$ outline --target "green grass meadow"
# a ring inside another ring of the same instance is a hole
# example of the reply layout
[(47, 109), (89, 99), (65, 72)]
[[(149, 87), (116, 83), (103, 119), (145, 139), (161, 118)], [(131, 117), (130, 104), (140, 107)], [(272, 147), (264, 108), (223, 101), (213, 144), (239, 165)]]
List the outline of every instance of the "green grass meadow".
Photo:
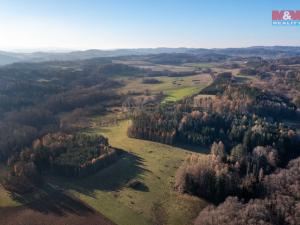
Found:
[[(84, 178), (68, 179), (61, 177), (47, 177), (49, 184), (71, 193), (119, 225), (144, 225), (157, 224), (184, 225), (192, 224), (193, 219), (197, 216), (198, 212), (208, 204), (205, 201), (198, 198), (187, 195), (182, 195), (174, 191), (174, 182), (176, 170), (191, 152), (185, 149), (144, 140), (135, 139), (127, 137), (127, 131), (130, 121), (122, 121), (118, 125), (110, 127), (102, 127), (98, 126), (101, 117), (96, 117), (92, 119), (95, 125), (90, 129), (82, 131), (91, 134), (102, 134), (109, 138), (110, 145), (124, 150), (125, 152), (117, 162), (91, 176)], [(124, 81), (126, 85), (119, 90), (122, 94), (131, 91), (143, 91), (147, 89), (152, 93), (156, 93), (163, 91), (166, 97), (162, 102), (179, 100), (186, 96), (197, 93), (211, 82), (211, 78), (207, 75), (200, 74), (200, 75), (181, 77), (155, 77), (163, 82), (156, 84), (145, 84), (141, 82), (143, 78), (127, 79), (127, 77)], [(0, 185), (0, 207), (11, 207), (23, 204), (12, 199), (10, 195)], [(128, 182), (133, 180), (137, 180), (141, 181), (143, 185), (142, 189), (136, 190), (127, 186)], [(0, 171), (4, 172), (6, 168), (0, 164)], [(200, 154), (204, 149), (195, 149)], [(27, 202), (33, 199), (29, 196)], [(0, 179), (4, 176), (0, 172)]]
[[(59, 187), (69, 191), (119, 225), (134, 225), (153, 224), (154, 221), (162, 221), (166, 224), (175, 225), (190, 224), (200, 210), (206, 206), (206, 202), (198, 198), (179, 194), (173, 190), (174, 178), (177, 169), (183, 161), (191, 152), (184, 149), (143, 140), (128, 138), (126, 132), (130, 121), (123, 121), (118, 126), (107, 128), (100, 128), (96, 127), (88, 131), (88, 133), (104, 134), (108, 138), (112, 146), (124, 149), (127, 153), (117, 162), (103, 170), (89, 177), (77, 180), (55, 179), (51, 180)], [(139, 179), (144, 185), (143, 190), (135, 190), (126, 186), (131, 179)]]
[[(0, 185), (0, 207), (11, 207), (20, 205), (21, 204), (17, 201), (13, 200), (10, 194), (3, 188), (1, 184)], [(2, 164), (0, 164), (0, 184), (5, 174), (8, 170), (7, 167)]]

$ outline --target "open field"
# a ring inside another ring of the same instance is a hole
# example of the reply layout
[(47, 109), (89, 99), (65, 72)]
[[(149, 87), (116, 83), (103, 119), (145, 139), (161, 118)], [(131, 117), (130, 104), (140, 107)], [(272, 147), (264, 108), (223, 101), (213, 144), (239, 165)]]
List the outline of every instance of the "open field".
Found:
[[(131, 225), (156, 224), (158, 220), (163, 224), (173, 224), (171, 225), (188, 224), (195, 217), (200, 209), (206, 206), (206, 202), (194, 197), (184, 195), (180, 195), (173, 191), (174, 177), (176, 170), (182, 162), (191, 152), (183, 149), (153, 142), (128, 138), (126, 132), (129, 121), (124, 121), (117, 126), (108, 128), (102, 128), (96, 127), (88, 131), (88, 133), (101, 133), (108, 137), (111, 145), (129, 151), (118, 162), (92, 176), (78, 180), (54, 179), (51, 181), (61, 188), (66, 189), (86, 203), (116, 223), (122, 225)], [(137, 179), (143, 183), (143, 187), (139, 190), (135, 190), (126, 186), (129, 180)]]
[[(8, 220), (0, 220), (0, 224), (16, 224), (21, 220), (27, 222), (34, 218), (33, 224), (37, 224), (42, 221), (45, 225), (50, 225), (49, 220), (55, 220), (57, 224), (112, 224), (109, 220), (118, 225), (148, 225), (152, 224), (187, 225), (192, 223), (198, 212), (207, 205), (207, 201), (188, 195), (181, 195), (173, 190), (175, 175), (177, 169), (188, 155), (192, 153), (190, 149), (171, 146), (143, 140), (128, 138), (127, 133), (129, 121), (123, 121), (111, 127), (103, 127), (99, 126), (101, 120), (112, 120), (116, 119), (116, 114), (110, 113), (105, 116), (94, 117), (93, 121), (94, 126), (84, 132), (91, 134), (102, 134), (109, 138), (110, 145), (127, 151), (117, 162), (93, 175), (85, 178), (68, 179), (61, 177), (47, 177), (47, 182), (67, 194), (66, 196), (58, 196), (58, 202), (54, 201), (51, 204), (51, 198), (56, 196), (55, 192), (49, 195), (42, 190), (33, 195), (25, 196), (21, 201), (14, 199), (0, 186), (0, 211)], [(161, 76), (153, 77), (162, 82), (155, 84), (145, 84), (142, 77), (119, 77), (114, 79), (122, 80), (125, 85), (119, 89), (119, 94), (133, 91), (143, 93), (146, 89), (152, 94), (156, 94), (162, 91), (165, 96), (162, 102), (171, 101), (177, 101), (185, 97), (198, 93), (212, 82), (211, 76), (207, 74), (198, 74), (191, 76), (173, 77)], [(198, 68), (195, 67), (208, 67), (221, 72), (225, 69), (215, 68), (213, 64), (200, 64), (198, 65), (185, 65), (181, 67), (167, 66), (160, 66), (156, 65), (156, 69), (161, 70), (173, 68), (176, 72)], [(49, 198), (50, 203), (45, 212), (32, 207), (33, 205), (42, 208), (40, 202)], [(134, 180), (142, 181), (142, 186), (137, 189), (129, 188), (127, 183)], [(193, 152), (203, 153), (207, 150), (193, 148)], [(6, 168), (0, 165), (0, 172)], [(209, 97), (204, 94), (198, 97)], [(238, 71), (232, 71), (236, 76)], [(237, 76), (241, 79), (247, 77)], [(68, 193), (72, 196), (70, 200)], [(56, 212), (58, 206), (59, 213)], [(0, 173), (0, 179), (3, 174)]]
[(12, 207), (21, 205), (22, 204), (17, 201), (13, 200), (8, 192), (0, 185), (0, 210), (3, 207)]
[(190, 72), (195, 70), (196, 68), (195, 66), (175, 65), (159, 64), (151, 63), (146, 61), (128, 60), (113, 60), (114, 63), (119, 63), (138, 67), (144, 69), (150, 69), (154, 71), (164, 71), (166, 70), (174, 72)]
[[(118, 126), (102, 128), (96, 126), (86, 132), (91, 133), (103, 134), (108, 137), (111, 145), (127, 151), (117, 163), (89, 177), (77, 180), (48, 177), (50, 183), (67, 192), (72, 194), (89, 207), (104, 215), (116, 224), (127, 225), (170, 224), (174, 225), (189, 224), (196, 216), (199, 210), (206, 206), (206, 202), (194, 197), (179, 194), (173, 191), (174, 177), (176, 171), (183, 161), (191, 152), (184, 149), (147, 141), (128, 138), (127, 133), (128, 121), (123, 121)], [(33, 195), (26, 195), (21, 199), (15, 199), (0, 186), (0, 211), (10, 221), (1, 221), (1, 223), (17, 224), (21, 220), (27, 222), (32, 218), (36, 218), (32, 223), (41, 221), (45, 224), (54, 219), (60, 224), (75, 224), (80, 222), (85, 223), (100, 221), (101, 217), (90, 212), (83, 213), (83, 217), (79, 217), (76, 213), (63, 209), (63, 216), (51, 212), (47, 214), (36, 209), (29, 207), (38, 201), (48, 197), (42, 189)], [(163, 91), (166, 96), (165, 101), (174, 101), (179, 100), (186, 96), (197, 93), (211, 82), (211, 78), (207, 73), (198, 75), (181, 77), (154, 77), (163, 83), (155, 84), (146, 84), (142, 83), (143, 78), (130, 79), (126, 77), (121, 79), (126, 83), (119, 91), (125, 93), (131, 90), (142, 92), (148, 89), (153, 94)], [(135, 178), (143, 183), (142, 190), (137, 190), (127, 187), (127, 183)], [(6, 168), (1, 166), (0, 180)], [(102, 117), (97, 117), (94, 122), (100, 121)], [(10, 215), (15, 214), (18, 220)], [(92, 218), (87, 221), (86, 216)]]
[(220, 65), (220, 63), (186, 63), (182, 65), (186, 67), (197, 68), (212, 68)]
[(111, 221), (81, 201), (71, 196), (59, 191), (52, 191), (50, 194), (43, 197), (39, 197), (35, 200), (30, 203), (23, 206), (11, 207), (0, 208), (0, 224), (15, 225), (54, 225), (80, 225), (84, 224), (95, 225), (115, 225)]
[(164, 76), (156, 77), (154, 78), (161, 81), (161, 83), (155, 84), (143, 84), (143, 78), (125, 79), (123, 77), (122, 79), (125, 84), (125, 86), (120, 89), (120, 93), (126, 93), (129, 91), (142, 92), (146, 90), (150, 91), (152, 93), (159, 93), (161, 90), (166, 96), (165, 100), (169, 101), (170, 100), (174, 101), (182, 99), (182, 98), (199, 92), (211, 82), (211, 78), (209, 74), (201, 74), (192, 76), (174, 77), (168, 77)]
[(199, 93), (199, 90), (200, 92), (202, 88), (196, 87), (183, 87), (185, 88), (181, 88), (173, 90), (174, 89), (168, 90), (166, 92), (166, 98), (162, 101), (164, 102), (173, 101), (177, 101), (183, 98), (194, 94)]
[[(1, 184), (0, 185), (0, 208), (3, 207), (11, 207), (20, 205), (20, 203), (12, 199), (8, 192), (3, 188)], [(0, 164), (0, 183), (3, 178), (4, 174), (7, 172), (7, 168), (4, 165)]]

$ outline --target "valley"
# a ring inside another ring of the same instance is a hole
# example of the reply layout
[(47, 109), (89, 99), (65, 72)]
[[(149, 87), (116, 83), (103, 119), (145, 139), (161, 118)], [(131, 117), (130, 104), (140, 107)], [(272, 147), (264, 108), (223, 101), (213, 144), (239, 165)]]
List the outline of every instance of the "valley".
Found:
[[(0, 223), (18, 224), (22, 221), (37, 224), (41, 221), (45, 224), (54, 219), (60, 224), (80, 224), (157, 225), (183, 225), (193, 224), (199, 213), (206, 210), (212, 203), (217, 204), (233, 193), (243, 197), (257, 197), (251, 188), (261, 184), (260, 176), (268, 176), (278, 167), (284, 167), (287, 162), (298, 155), (297, 148), (299, 144), (297, 137), (298, 121), (299, 74), (297, 64), (292, 68), (277, 60), (246, 57), (236, 58), (211, 56), (207, 62), (203, 62), (206, 56), (191, 58), (177, 54), (159, 55), (98, 58), (76, 61), (13, 64), (0, 68), (1, 90), (1, 114), (3, 118), (0, 122), (0, 156), (2, 160), (0, 171), (0, 213), (7, 216)], [(199, 191), (207, 189), (201, 181), (202, 162), (215, 177), (216, 182), (212, 190), (213, 195)], [(282, 159), (281, 163), (256, 158), (256, 148), (264, 154), (273, 154)], [(242, 160), (254, 160), (246, 166), (253, 177), (251, 181), (237, 165), (244, 165)], [(277, 91), (285, 86), (279, 85), (280, 79), (290, 86), (283, 96)], [(216, 163), (216, 173), (209, 163)], [(221, 192), (216, 189), (225, 182)], [(248, 186), (239, 189), (245, 182)], [(220, 196), (216, 200), (210, 196)], [(273, 82), (278, 84), (275, 90)], [(187, 62), (197, 60), (201, 62)]]

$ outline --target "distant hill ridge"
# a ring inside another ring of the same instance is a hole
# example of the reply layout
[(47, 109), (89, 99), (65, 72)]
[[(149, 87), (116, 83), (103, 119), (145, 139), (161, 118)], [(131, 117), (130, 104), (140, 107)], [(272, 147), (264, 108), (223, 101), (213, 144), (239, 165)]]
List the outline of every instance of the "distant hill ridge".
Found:
[(195, 48), (150, 48), (128, 49), (105, 50), (93, 49), (83, 51), (61, 52), (43, 52), (21, 53), (12, 52), (0, 51), (0, 66), (18, 62), (38, 62), (58, 60), (66, 61), (77, 60), (82, 60), (100, 57), (114, 57), (136, 55), (163, 54), (162, 53), (168, 54), (181, 53), (195, 55), (215, 54), (219, 54), (231, 56), (259, 56), (267, 58), (289, 57), (292, 56), (300, 56), (300, 47), (296, 46), (252, 46), (254, 47), (240, 48), (222, 48), (224, 49), (217, 48), (213, 49)]

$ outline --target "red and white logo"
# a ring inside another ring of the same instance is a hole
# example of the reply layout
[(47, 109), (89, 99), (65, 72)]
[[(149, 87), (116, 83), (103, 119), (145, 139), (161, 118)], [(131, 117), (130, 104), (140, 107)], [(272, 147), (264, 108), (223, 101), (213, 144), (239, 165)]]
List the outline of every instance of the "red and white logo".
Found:
[(287, 26), (285, 25), (292, 26), (300, 26), (300, 10), (273, 10), (272, 13), (272, 24), (275, 25), (282, 25)]
[(272, 13), (272, 18), (273, 22), (275, 20), (300, 20), (300, 10), (273, 10)]

